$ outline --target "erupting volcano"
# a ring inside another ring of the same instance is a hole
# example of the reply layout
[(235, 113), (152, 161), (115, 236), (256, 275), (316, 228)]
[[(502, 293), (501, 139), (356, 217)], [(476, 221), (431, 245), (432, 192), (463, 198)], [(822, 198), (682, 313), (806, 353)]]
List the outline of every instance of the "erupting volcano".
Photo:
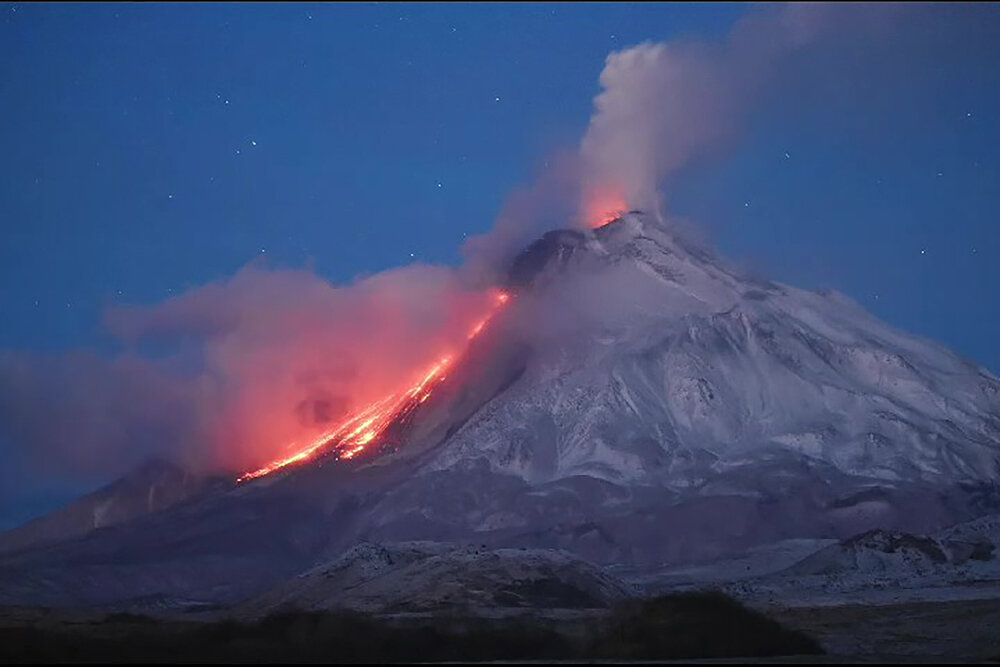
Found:
[[(448, 353), (441, 357), (420, 375), (420, 379), (407, 387), (375, 401), (310, 441), (304, 447), (295, 441), (285, 448), (295, 453), (274, 460), (259, 468), (245, 473), (237, 478), (237, 484), (265, 476), (290, 466), (322, 458), (331, 458), (335, 460), (353, 459), (371, 446), (377, 450), (389, 444), (383, 441), (388, 430), (395, 425), (404, 425), (421, 404), (427, 401), (435, 390), (445, 379), (456, 358), (454, 354)], [(499, 290), (495, 293), (491, 311), (473, 326), (467, 340), (472, 341), (481, 333), (496, 314), (509, 300), (509, 294)]]
[(602, 227), (619, 218), (629, 209), (624, 197), (619, 190), (611, 188), (597, 188), (588, 194), (584, 211), (584, 221), (587, 226), (593, 229)]
[[(551, 230), (512, 258), (490, 303), (464, 313), (455, 338), (427, 362), (422, 355), (391, 391), (350, 413), (315, 437), (294, 441), (280, 458), (217, 484), (184, 485), (184, 473), (139, 476), (80, 503), (44, 524), (26, 526), (0, 540), (0, 552), (16, 548), (0, 567), (0, 603), (93, 604), (152, 595), (227, 603), (247, 598), (364, 542), (431, 541), (484, 544), (491, 548), (563, 549), (601, 565), (613, 565), (641, 574), (669, 566), (735, 555), (786, 540), (830, 540), (877, 528), (926, 534), (1000, 508), (995, 482), (1000, 432), (1000, 378), (937, 345), (890, 328), (841, 295), (809, 292), (751, 276), (683, 237), (658, 216), (632, 211), (598, 228)], [(321, 465), (376, 456), (379, 465)], [(50, 544), (70, 524), (77, 539)], [(167, 507), (147, 505), (149, 498), (174, 500)], [(247, 483), (274, 474), (266, 483)]]

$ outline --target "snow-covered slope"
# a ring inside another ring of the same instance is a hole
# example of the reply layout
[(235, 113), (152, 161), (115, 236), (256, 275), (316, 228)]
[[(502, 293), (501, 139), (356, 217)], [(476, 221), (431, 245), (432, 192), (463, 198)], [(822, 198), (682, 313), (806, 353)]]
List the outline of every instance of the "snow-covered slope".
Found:
[(259, 616), (286, 609), (311, 610), (342, 609), (379, 613), (433, 611), (450, 608), (546, 608), (592, 609), (608, 607), (634, 593), (629, 587), (614, 577), (568, 553), (550, 550), (485, 549), (478, 546), (459, 546), (429, 542), (411, 542), (391, 544), (362, 543), (329, 562), (323, 563), (239, 606), (237, 613), (247, 616)]
[(0, 560), (0, 602), (45, 599), (47, 604), (143, 595), (234, 601), (339, 555), (359, 542), (473, 541), (489, 548), (564, 549), (597, 563), (638, 571), (719, 558), (783, 540), (842, 539), (873, 529), (926, 534), (1000, 509), (1000, 380), (941, 346), (892, 329), (837, 293), (813, 293), (747, 276), (674, 234), (666, 224), (638, 212), (594, 231), (557, 231), (540, 239), (513, 262), (508, 285), (514, 296), (426, 403), (408, 418), (406, 443), (375, 459), (307, 466), (245, 484), (64, 544)]
[(758, 601), (768, 599), (785, 603), (797, 601), (804, 604), (820, 602), (894, 602), (919, 599), (968, 599), (1000, 597), (1000, 515), (994, 514), (959, 524), (930, 535), (913, 534), (900, 531), (872, 530), (821, 548), (787, 568), (757, 576), (742, 577), (726, 585), (736, 595)]
[(125, 476), (109, 485), (82, 497), (63, 508), (0, 535), (0, 552), (13, 551), (47, 543), (62, 541), (80, 536), (95, 530), (128, 522), (142, 516), (168, 508), (205, 490), (214, 480), (194, 474), (172, 463), (158, 459), (147, 461)]
[(710, 557), (779, 539), (845, 537), (877, 527), (929, 532), (999, 506), (996, 481), (1000, 456), (1000, 380), (941, 346), (891, 329), (842, 295), (813, 293), (748, 277), (672, 234), (668, 227), (645, 215), (634, 213), (593, 232), (553, 232), (528, 249), (514, 262), (510, 283), (518, 295), (499, 336), (526, 341), (531, 351), (515, 379), (423, 458), (416, 474), (388, 492), (372, 513), (372, 528), (387, 539), (407, 524), (446, 534), (472, 532), (527, 544), (574, 549), (596, 560), (649, 566)]
[(961, 480), (994, 480), (1000, 470), (1000, 380), (938, 345), (892, 330), (842, 295), (813, 293), (742, 277), (714, 259), (681, 243), (653, 218), (632, 214), (589, 235), (565, 236), (533, 278), (533, 290), (522, 292), (522, 311), (538, 330), (529, 332), (537, 352), (520, 380), (488, 405), (442, 448), (433, 465), (444, 470), (464, 459), (486, 456), (493, 467), (539, 482), (583, 474), (618, 483), (658, 483), (678, 490), (713, 484), (710, 479), (735, 468), (791, 455), (798, 461), (828, 465), (840, 473), (884, 482), (923, 481), (939, 484)]

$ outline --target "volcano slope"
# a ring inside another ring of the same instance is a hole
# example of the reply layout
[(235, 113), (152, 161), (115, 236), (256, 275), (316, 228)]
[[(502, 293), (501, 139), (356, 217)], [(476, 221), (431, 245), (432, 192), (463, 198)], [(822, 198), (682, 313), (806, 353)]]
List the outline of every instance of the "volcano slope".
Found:
[(361, 542), (440, 541), (501, 548), (562, 549), (596, 563), (634, 572), (711, 559), (791, 538), (845, 538), (874, 528), (926, 533), (1000, 509), (1000, 380), (941, 346), (892, 329), (839, 293), (812, 293), (743, 274), (649, 215), (633, 212), (596, 230), (550, 232), (514, 259), (505, 280), (512, 301), (474, 341), (432, 396), (385, 440), (349, 462), (325, 458), (241, 484), (214, 486), (163, 510), (55, 543), (23, 545), (0, 556), (0, 603), (56, 605), (106, 603), (146, 596), (225, 603), (248, 598)]

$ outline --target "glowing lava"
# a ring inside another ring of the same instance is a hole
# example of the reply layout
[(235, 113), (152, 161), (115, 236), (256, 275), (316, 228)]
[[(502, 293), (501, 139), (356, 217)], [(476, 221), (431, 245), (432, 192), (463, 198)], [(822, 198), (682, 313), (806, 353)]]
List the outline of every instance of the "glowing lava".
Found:
[[(446, 354), (422, 374), (417, 382), (405, 389), (392, 394), (370, 404), (344, 421), (300, 447), (298, 443), (291, 443), (286, 449), (297, 450), (294, 454), (277, 459), (258, 469), (244, 473), (235, 480), (239, 483), (262, 477), (294, 464), (303, 463), (324, 454), (331, 454), (337, 459), (352, 459), (360, 453), (371, 443), (378, 440), (393, 423), (411, 413), (421, 404), (428, 400), (435, 388), (446, 379), (448, 370), (454, 361), (454, 355)], [(509, 294), (497, 291), (491, 313), (475, 325), (467, 338), (471, 340), (481, 333), (491, 319), (509, 300)]]
[(619, 218), (626, 212), (628, 207), (623, 195), (619, 191), (612, 189), (602, 189), (589, 193), (584, 210), (585, 223), (591, 228), (599, 228)]

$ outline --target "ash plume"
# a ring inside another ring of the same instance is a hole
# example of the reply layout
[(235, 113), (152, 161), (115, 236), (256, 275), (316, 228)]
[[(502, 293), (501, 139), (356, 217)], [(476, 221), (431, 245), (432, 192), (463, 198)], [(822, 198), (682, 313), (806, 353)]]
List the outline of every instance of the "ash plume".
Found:
[[(831, 5), (788, 5), (758, 9), (737, 23), (726, 39), (719, 41), (680, 39), (669, 42), (644, 42), (608, 55), (599, 78), (601, 92), (597, 95), (587, 131), (576, 149), (558, 155), (531, 185), (514, 193), (488, 233), (470, 239), (463, 250), (469, 264), (480, 273), (504, 264), (530, 240), (569, 221), (581, 227), (594, 227), (631, 208), (662, 215), (661, 187), (668, 178), (693, 161), (723, 153), (739, 139), (750, 114), (786, 74), (787, 64), (808, 50), (824, 46), (836, 49), (837, 38), (850, 30), (860, 30), (866, 40), (888, 28), (901, 10), (877, 6), (838, 8)], [(800, 82), (786, 81), (782, 84), (798, 86)]]
[(662, 214), (660, 187), (662, 182), (690, 162), (719, 152), (739, 139), (750, 112), (783, 73), (785, 64), (813, 48), (839, 48), (838, 41), (847, 35), (870, 37), (890, 25), (901, 12), (897, 8), (871, 5), (843, 7), (821, 4), (791, 4), (779, 7), (768, 6), (739, 21), (724, 41), (679, 40), (672, 42), (646, 42), (609, 54), (600, 76), (601, 92), (596, 96), (590, 124), (579, 149), (582, 163), (582, 215), (589, 218), (598, 213), (606, 192), (617, 192), (628, 206)]
[[(609, 54), (599, 78), (600, 86), (586, 133), (577, 148), (549, 161), (550, 167), (513, 195), (489, 232), (469, 239), (463, 250), (468, 264), (481, 274), (494, 275), (532, 238), (569, 222), (581, 227), (595, 227), (629, 209), (639, 209), (663, 218), (674, 218), (666, 205), (672, 178), (684, 169), (725, 158), (755, 125), (770, 117), (792, 122), (825, 105), (834, 105), (856, 119), (872, 133), (893, 122), (890, 109), (895, 98), (914, 86), (935, 85), (936, 77), (961, 76), (968, 64), (995, 50), (998, 23), (995, 8), (971, 6), (948, 7), (893, 4), (806, 3), (764, 6), (752, 10), (721, 39), (678, 38), (667, 42), (647, 41)], [(565, 212), (558, 220), (547, 211)]]
[(47, 473), (91, 473), (102, 470), (122, 471), (144, 456), (163, 453), (202, 470), (233, 471), (282, 453), (282, 446), (316, 432), (361, 405), (393, 390), (426, 362), (464, 342), (470, 322), (481, 315), (486, 296), (462, 285), (453, 269), (416, 264), (380, 273), (339, 288), (306, 270), (270, 270), (250, 264), (228, 280), (206, 285), (153, 306), (117, 307), (105, 311), (104, 328), (122, 344), (123, 351), (110, 359), (85, 351), (53, 356), (8, 352), (0, 356), (0, 423), (4, 432), (28, 451), (28, 460)]

